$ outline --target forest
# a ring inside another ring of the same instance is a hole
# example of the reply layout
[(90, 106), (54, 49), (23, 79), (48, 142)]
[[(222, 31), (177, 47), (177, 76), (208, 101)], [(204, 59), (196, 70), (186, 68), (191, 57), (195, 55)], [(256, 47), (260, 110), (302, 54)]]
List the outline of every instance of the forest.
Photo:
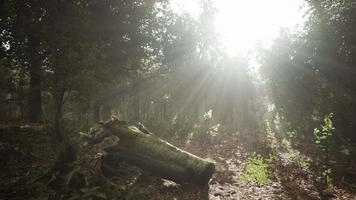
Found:
[(301, 199), (356, 199), (356, 64), (356, 0), (272, 0), (264, 2), (236, 0), (1, 0), (0, 8), (0, 200), (40, 199), (55, 200), (147, 200), (160, 200)]

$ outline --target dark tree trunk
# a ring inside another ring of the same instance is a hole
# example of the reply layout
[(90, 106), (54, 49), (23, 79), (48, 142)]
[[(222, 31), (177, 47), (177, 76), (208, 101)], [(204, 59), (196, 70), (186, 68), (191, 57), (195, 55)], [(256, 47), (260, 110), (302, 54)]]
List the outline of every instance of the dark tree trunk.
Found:
[(100, 121), (100, 106), (101, 108), (99, 101), (95, 101), (97, 102), (94, 102), (93, 109), (93, 118), (94, 122), (96, 122)]
[[(41, 61), (37, 52), (35, 52), (31, 55), (30, 62), (30, 70), (29, 97), (28, 104), (29, 110), (28, 116), (29, 114), (29, 120), (32, 122), (40, 122), (42, 119), (42, 107), (41, 86)], [(32, 50), (35, 51), (37, 50)]]
[(107, 120), (110, 119), (111, 115), (111, 107), (109, 105), (105, 104), (103, 107), (102, 112), (102, 116), (103, 120)]
[(64, 137), (61, 130), (61, 122), (62, 116), (63, 104), (64, 92), (65, 92), (63, 88), (57, 93), (58, 96), (56, 97), (55, 104), (55, 110), (54, 125), (55, 135), (57, 140), (59, 141), (63, 141)]
[[(41, 76), (42, 55), (40, 54), (41, 48), (41, 30), (41, 24), (39, 21), (33, 20), (35, 16), (31, 11), (24, 11), (28, 9), (23, 9), (25, 10), (20, 10), (20, 16), (23, 15), (20, 19), (23, 18), (23, 20), (20, 20), (17, 25), (22, 27), (24, 35), (25, 47), (26, 48), (24, 53), (25, 59), (28, 63), (29, 79), (29, 90), (27, 106), (28, 106), (28, 110), (27, 117), (30, 122), (42, 122), (42, 105), (41, 88), (41, 84), (42, 74)], [(38, 9), (34, 7), (29, 8), (29, 10)]]
[(55, 112), (54, 125), (56, 140), (57, 138), (60, 142), (63, 139), (62, 136), (60, 128), (60, 121), (62, 113), (62, 105), (60, 103), (56, 103), (56, 108)]
[(140, 121), (140, 109), (141, 111), (140, 106), (140, 83), (137, 77), (137, 83), (134, 84), (133, 97), (133, 121), (137, 121), (136, 122)]
[(22, 119), (26, 118), (25, 106), (24, 103), (24, 91), (25, 79), (25, 75), (22, 71), (20, 74), (20, 78), (18, 88), (17, 87), (18, 95), (18, 105), (20, 109), (20, 118)]

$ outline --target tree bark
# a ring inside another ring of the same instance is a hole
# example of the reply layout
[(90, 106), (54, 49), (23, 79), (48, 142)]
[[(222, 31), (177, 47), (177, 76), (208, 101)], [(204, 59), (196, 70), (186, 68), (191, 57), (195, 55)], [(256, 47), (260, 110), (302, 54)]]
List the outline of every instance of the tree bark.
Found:
[(19, 15), (22, 16), (19, 19), (25, 16), (18, 25), (26, 27), (23, 31), (25, 44), (27, 44), (25, 47), (25, 58), (28, 63), (29, 73), (30, 78), (29, 82), (28, 111), (28, 118), (30, 122), (42, 122), (42, 105), (41, 86), (42, 76), (41, 71), (42, 60), (43, 56), (40, 54), (41, 50), (41, 30), (42, 25), (40, 21), (34, 20), (36, 14), (32, 13), (38, 8), (36, 6), (32, 7), (32, 6), (26, 10), (21, 10)]
[(111, 106), (107, 105), (109, 104), (104, 104), (103, 107), (102, 112), (102, 116), (103, 120), (107, 120), (110, 119), (111, 115)]
[(96, 122), (100, 121), (100, 106), (101, 108), (100, 103), (99, 101), (95, 101), (93, 107), (93, 118), (94, 122)]
[(54, 125), (55, 135), (57, 140), (60, 141), (61, 141), (64, 139), (64, 135), (62, 133), (61, 128), (61, 124), (63, 106), (63, 102), (64, 94), (65, 90), (62, 88), (56, 93), (55, 102), (55, 108)]
[(136, 81), (133, 85), (134, 89), (132, 94), (133, 96), (133, 107), (132, 105), (133, 111), (133, 116), (132, 120), (137, 122), (140, 121), (141, 117), (140, 115), (141, 113), (141, 101), (140, 103), (141, 96), (140, 92), (141, 87), (140, 78), (138, 74), (136, 76)]
[(143, 127), (138, 128), (121, 121), (113, 120), (103, 124), (103, 132), (95, 135), (96, 139), (100, 138), (101, 140), (105, 137), (115, 135), (121, 140), (115, 145), (105, 149), (111, 157), (111, 160), (123, 160), (162, 178), (174, 181), (178, 183), (183, 183), (187, 182), (197, 184), (207, 184), (213, 174), (215, 167), (214, 163), (194, 155), (176, 147), (152, 134)]
[(38, 55), (37, 54), (36, 56), (37, 52), (34, 52), (31, 59), (30, 68), (30, 81), (29, 88), (30, 90), (29, 95), (29, 99), (28, 103), (29, 107), (29, 120), (32, 122), (40, 122), (42, 119), (42, 107), (41, 86), (41, 63)]

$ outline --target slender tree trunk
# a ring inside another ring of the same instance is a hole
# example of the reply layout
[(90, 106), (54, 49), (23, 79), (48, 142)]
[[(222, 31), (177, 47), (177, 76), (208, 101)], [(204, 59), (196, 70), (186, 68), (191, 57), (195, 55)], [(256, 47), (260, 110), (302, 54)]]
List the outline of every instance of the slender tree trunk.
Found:
[(120, 119), (124, 120), (125, 118), (124, 102), (124, 99), (125, 101), (124, 97), (121, 97), (119, 103), (119, 107), (120, 117), (119, 115)]
[(54, 123), (54, 127), (56, 139), (58, 139), (58, 141), (63, 141), (63, 139), (65, 139), (63, 134), (61, 130), (61, 122), (62, 116), (63, 104), (64, 92), (65, 92), (63, 88), (58, 92), (55, 102), (55, 112)]
[(110, 106), (106, 104), (103, 105), (102, 116), (103, 120), (107, 120), (110, 119), (111, 115), (111, 106)]
[(22, 119), (26, 118), (25, 110), (24, 99), (24, 91), (25, 79), (25, 75), (23, 71), (20, 74), (20, 78), (18, 87), (17, 91), (18, 95), (18, 103), (20, 110), (20, 118)]
[(30, 122), (40, 122), (42, 119), (42, 108), (41, 87), (41, 61), (37, 51), (37, 48), (38, 44), (34, 41), (30, 41), (30, 45), (29, 43), (30, 48), (34, 48), (31, 51), (34, 53), (30, 54), (29, 62), (30, 60), (30, 71), (29, 96), (28, 105), (29, 109), (29, 113), (28, 114)]
[(133, 120), (137, 122), (140, 121), (140, 109), (141, 111), (140, 106), (140, 83), (139, 78), (138, 76), (137, 81), (134, 85), (133, 102)]
[(60, 142), (63, 139), (60, 128), (60, 123), (62, 112), (62, 107), (61, 103), (57, 102), (56, 103), (55, 115), (54, 122), (54, 126), (56, 137)]
[(93, 118), (94, 122), (96, 122), (100, 121), (100, 107), (101, 107), (99, 102), (97, 100), (95, 103), (94, 101), (93, 110)]

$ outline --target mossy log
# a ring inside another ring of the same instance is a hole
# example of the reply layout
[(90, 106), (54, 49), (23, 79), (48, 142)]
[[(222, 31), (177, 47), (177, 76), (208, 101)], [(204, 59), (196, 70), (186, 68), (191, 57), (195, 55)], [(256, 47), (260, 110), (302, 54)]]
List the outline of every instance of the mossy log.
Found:
[(210, 179), (215, 169), (214, 163), (205, 159), (199, 157), (185, 151), (161, 139), (157, 136), (151, 133), (141, 124), (134, 126), (122, 121), (112, 120), (102, 124), (102, 130), (95, 133), (95, 140), (109, 136), (116, 135), (119, 139), (116, 145), (106, 148), (105, 151), (109, 154), (111, 159), (118, 160), (122, 160), (134, 165), (159, 177), (179, 183), (183, 183), (206, 184)]

